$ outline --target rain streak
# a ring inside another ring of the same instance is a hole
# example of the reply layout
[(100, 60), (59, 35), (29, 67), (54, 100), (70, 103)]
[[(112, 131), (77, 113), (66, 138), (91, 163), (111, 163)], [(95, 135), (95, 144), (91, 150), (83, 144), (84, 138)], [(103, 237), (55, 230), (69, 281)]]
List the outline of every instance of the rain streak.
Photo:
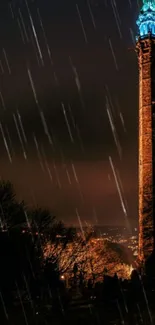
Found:
[[(132, 270), (132, 262), (119, 260), (113, 267), (113, 261), (117, 256), (114, 246), (118, 244), (106, 230), (97, 234), (98, 238), (91, 237), (97, 227), (108, 225), (108, 227), (120, 225), (127, 234), (127, 238), (131, 237), (132, 228), (136, 229), (137, 205), (136, 201), (137, 187), (136, 157), (138, 84), (137, 64), (135, 52), (136, 32), (134, 22), (140, 6), (139, 1), (125, 0), (48, 1), (34, 0), (3, 0), (4, 12), (0, 3), (0, 29), (1, 33), (0, 62), (0, 146), (1, 150), (0, 193), (0, 233), (5, 234), (13, 230), (19, 234), (15, 249), (23, 252), (18, 260), (7, 265), (9, 270), (17, 264), (20, 269), (16, 280), (8, 282), (12, 292), (8, 299), (14, 296), (14, 303), (22, 317), (21, 325), (31, 325), (29, 314), (31, 310), (35, 324), (55, 324), (53, 319), (49, 316), (55, 302), (60, 318), (60, 324), (72, 324), (83, 323), (83, 318), (71, 319), (74, 307), (78, 309), (77, 300), (83, 301), (77, 288), (77, 283), (82, 287), (86, 282), (89, 293), (89, 301), (83, 309), (89, 314), (89, 324), (120, 324), (129, 325), (126, 320), (131, 307), (127, 301), (125, 283), (122, 279), (117, 288), (120, 295), (118, 299), (113, 296), (112, 301), (116, 316), (116, 323), (112, 316), (112, 308), (109, 322), (105, 323), (95, 305), (97, 298), (95, 284), (109, 274), (113, 277), (120, 272), (120, 279), (129, 278)], [(9, 308), (5, 301), (7, 294), (0, 281), (0, 309), (7, 324), (11, 324)], [(153, 324), (153, 318), (143, 280), (139, 276), (138, 281), (146, 310), (148, 324)], [(147, 324), (143, 312), (143, 305), (136, 302), (134, 308), (133, 324)], [(63, 294), (64, 286), (70, 289), (70, 276), (77, 296), (70, 305), (68, 313), (65, 308), (70, 298), (70, 290), (66, 291), (68, 295), (64, 300)], [(36, 285), (37, 273), (39, 268), (45, 275), (44, 280)], [(121, 239), (119, 243), (130, 249), (129, 256), (133, 245), (128, 245)], [(26, 271), (20, 270), (25, 257), (27, 261)], [(18, 205), (12, 189), (12, 182), (17, 193)], [(58, 272), (62, 285), (56, 287)], [(76, 236), (72, 230), (74, 224), (78, 230)], [(8, 237), (10, 248), (14, 237)], [(23, 241), (23, 237), (27, 239), (28, 251)], [(104, 315), (108, 314), (108, 307), (104, 306)], [(106, 253), (106, 249), (113, 253), (110, 258)], [(6, 209), (8, 197), (12, 204)], [(33, 251), (37, 251), (38, 261), (33, 255)], [(46, 302), (44, 306), (40, 305), (39, 299)], [(55, 274), (53, 282), (48, 274)], [(138, 239), (132, 238), (136, 246)], [(2, 182), (10, 178), (10, 183)], [(9, 191), (5, 197), (5, 187)], [(106, 239), (102, 248), (103, 237)], [(137, 245), (133, 253), (137, 253)], [(14, 254), (11, 249), (10, 257)], [(40, 291), (36, 294), (39, 285)]]

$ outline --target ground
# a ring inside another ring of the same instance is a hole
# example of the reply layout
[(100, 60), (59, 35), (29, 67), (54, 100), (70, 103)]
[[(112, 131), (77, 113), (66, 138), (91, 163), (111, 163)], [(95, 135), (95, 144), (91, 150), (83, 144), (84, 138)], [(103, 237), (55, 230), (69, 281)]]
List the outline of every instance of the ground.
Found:
[(118, 305), (117, 301), (113, 301), (109, 306), (102, 303), (95, 306), (85, 301), (81, 301), (80, 305), (80, 301), (69, 306), (69, 307), (64, 313), (63, 310), (59, 311), (56, 316), (55, 314), (50, 312), (50, 306), (46, 306), (46, 308), (40, 308), (34, 318), (31, 307), (27, 305), (23, 306), (19, 306), (19, 305), (8, 311), (8, 321), (6, 318), (2, 309), (0, 311), (0, 324), (3, 325), (49, 325), (47, 324), (58, 325), (64, 324), (71, 325), (98, 325), (103, 324), (108, 325), (112, 324), (119, 325), (125, 324), (123, 325), (141, 325), (139, 324), (147, 325), (155, 325), (154, 309), (152, 306), (152, 311), (149, 311), (147, 307), (143, 309), (142, 313), (129, 312), (130, 316), (124, 317), (122, 311), (122, 306)]

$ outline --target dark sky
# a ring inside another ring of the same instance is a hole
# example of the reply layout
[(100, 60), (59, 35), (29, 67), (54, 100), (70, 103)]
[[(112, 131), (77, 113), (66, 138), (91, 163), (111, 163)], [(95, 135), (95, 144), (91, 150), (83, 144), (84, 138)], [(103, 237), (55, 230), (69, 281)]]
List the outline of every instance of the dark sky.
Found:
[(13, 182), (18, 198), (26, 200), (27, 204), (49, 207), (54, 214), (68, 224), (78, 224), (77, 213), (83, 222), (88, 221), (101, 224), (126, 225), (127, 221), (133, 226), (137, 221), (137, 191), (138, 93), (138, 70), (134, 39), (136, 32), (136, 18), (138, 14), (138, 8), (137, 1), (129, 0), (26, 0), (0, 0), (0, 130), (1, 134), (0, 143), (1, 156), (0, 163), (0, 175), (2, 179), (8, 179)]

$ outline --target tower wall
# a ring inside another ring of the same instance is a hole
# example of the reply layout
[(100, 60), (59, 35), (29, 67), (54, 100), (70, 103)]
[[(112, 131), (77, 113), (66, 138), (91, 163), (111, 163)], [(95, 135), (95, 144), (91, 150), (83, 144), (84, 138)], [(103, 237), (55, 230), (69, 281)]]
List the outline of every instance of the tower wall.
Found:
[(153, 62), (155, 45), (155, 41), (149, 37), (144, 39), (139, 39), (137, 43), (138, 60), (139, 66), (139, 259), (145, 261), (150, 254), (153, 250), (154, 244), (154, 221), (153, 217), (154, 205), (154, 166), (153, 162), (154, 150), (154, 146), (153, 133), (154, 129), (153, 112), (154, 108), (153, 97), (154, 89), (152, 79), (154, 76)]

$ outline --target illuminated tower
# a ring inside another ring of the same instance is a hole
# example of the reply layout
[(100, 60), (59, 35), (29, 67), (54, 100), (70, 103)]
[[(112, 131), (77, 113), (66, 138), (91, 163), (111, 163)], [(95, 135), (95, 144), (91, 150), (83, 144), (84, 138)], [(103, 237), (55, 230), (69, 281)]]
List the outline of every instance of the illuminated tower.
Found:
[(138, 29), (138, 34), (136, 46), (138, 56), (139, 70), (139, 256), (140, 260), (144, 262), (154, 249), (154, 222), (155, 200), (154, 189), (155, 191), (155, 143), (154, 139), (155, 133), (155, 0), (149, 1), (143, 0), (143, 5), (137, 21)]

